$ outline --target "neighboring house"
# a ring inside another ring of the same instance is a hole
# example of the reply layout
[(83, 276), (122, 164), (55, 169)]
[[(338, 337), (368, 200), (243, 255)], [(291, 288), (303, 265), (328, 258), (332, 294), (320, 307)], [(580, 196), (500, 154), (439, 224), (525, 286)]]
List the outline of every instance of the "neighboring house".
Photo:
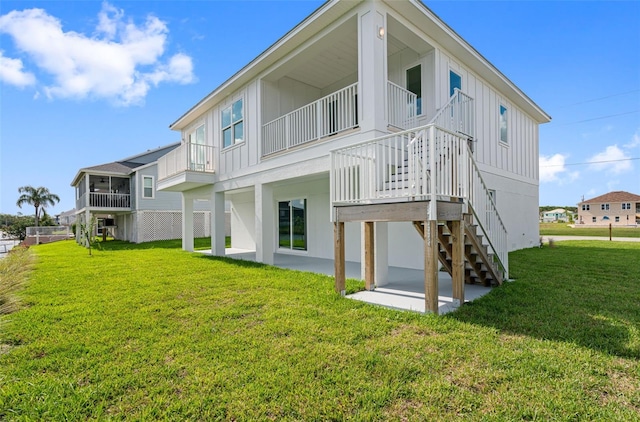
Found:
[[(255, 250), (258, 262), (273, 263), (275, 253), (336, 259), (336, 289), (343, 290), (340, 264), (345, 260), (361, 262), (368, 288), (385, 284), (388, 266), (425, 269), (425, 283), (437, 283), (437, 260), (459, 281), (461, 270), (467, 282), (499, 283), (508, 269), (507, 252), (513, 250), (538, 245), (538, 126), (551, 118), (495, 67), (419, 1), (334, 1), (329, 1), (185, 113), (170, 126), (181, 133), (182, 145), (158, 160), (158, 190), (182, 192), (183, 198), (183, 248), (193, 250), (191, 231), (194, 200), (210, 199), (212, 208), (212, 254), (224, 255), (224, 203), (231, 203), (231, 241), (234, 248)], [(464, 229), (469, 248), (464, 248), (466, 267), (462, 267), (457, 246), (460, 227)], [(427, 290), (427, 301), (433, 301), (433, 290)]]
[(67, 211), (63, 212), (58, 215), (56, 215), (56, 223), (59, 225), (66, 226), (70, 226), (74, 224), (76, 220), (76, 209), (74, 209)]
[[(105, 229), (117, 239), (129, 241), (136, 243), (157, 240), (177, 239), (182, 237), (182, 199), (180, 194), (169, 192), (160, 192), (156, 191), (157, 171), (157, 159), (178, 147), (178, 142), (114, 162), (80, 169), (71, 184), (75, 189), (76, 209), (75, 213), (80, 223), (88, 222), (93, 215), (96, 219), (96, 233), (101, 234)], [(210, 204), (199, 201), (194, 217), (193, 235), (197, 237), (210, 237)], [(80, 230), (76, 230), (76, 235), (80, 237)]]
[(578, 219), (577, 223), (584, 226), (607, 226), (610, 224), (613, 226), (640, 226), (640, 195), (635, 194), (623, 191), (615, 191), (578, 203)]
[(551, 222), (568, 222), (569, 220), (567, 210), (563, 209), (554, 209), (554, 210), (543, 212), (542, 218), (542, 222), (548, 223)]

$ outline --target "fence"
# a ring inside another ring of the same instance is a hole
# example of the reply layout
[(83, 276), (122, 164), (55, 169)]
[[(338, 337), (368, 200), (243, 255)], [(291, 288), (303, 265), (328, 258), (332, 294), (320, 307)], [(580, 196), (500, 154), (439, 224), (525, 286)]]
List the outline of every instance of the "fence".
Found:
[(70, 239), (74, 237), (72, 230), (69, 226), (44, 226), (40, 227), (26, 227), (26, 237), (24, 243), (28, 245), (32, 245), (46, 243), (68, 239)]

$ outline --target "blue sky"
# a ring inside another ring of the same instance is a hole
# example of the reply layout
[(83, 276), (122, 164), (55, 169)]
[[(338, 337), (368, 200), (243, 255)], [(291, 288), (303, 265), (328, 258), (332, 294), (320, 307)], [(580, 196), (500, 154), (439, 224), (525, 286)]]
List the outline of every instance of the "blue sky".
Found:
[[(0, 213), (34, 212), (15, 207), (19, 185), (45, 186), (62, 198), (60, 204), (48, 210), (53, 215), (74, 207), (74, 191), (69, 185), (79, 168), (110, 162), (180, 140), (167, 126), (321, 5), (321, 1), (107, 1), (1, 1), (0, 8)], [(640, 2), (530, 2), (438, 1), (425, 3), (448, 24), (554, 118), (540, 128), (540, 205), (573, 205), (582, 200), (617, 189), (640, 193)]]

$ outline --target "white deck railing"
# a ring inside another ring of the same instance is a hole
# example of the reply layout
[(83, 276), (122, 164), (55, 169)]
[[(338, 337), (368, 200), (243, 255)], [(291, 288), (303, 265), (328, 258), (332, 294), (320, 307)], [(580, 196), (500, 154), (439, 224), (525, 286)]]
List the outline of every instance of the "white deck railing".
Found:
[(130, 200), (130, 194), (110, 193), (90, 192), (89, 201), (89, 207), (106, 208), (130, 208), (131, 205)]
[[(489, 251), (498, 257), (504, 269), (508, 268), (507, 232), (487, 189), (471, 153), (466, 134), (456, 133), (432, 124), (422, 127), (393, 134), (331, 151), (331, 161), (330, 184), (332, 205), (383, 203), (396, 201), (429, 200), (433, 202), (441, 199), (462, 198), (468, 204), (487, 240)], [(436, 219), (434, 214), (431, 207), (429, 219)]]
[(473, 98), (462, 92), (456, 88), (453, 94), (445, 106), (441, 108), (430, 122), (449, 131), (466, 135), (468, 138), (475, 139), (475, 125), (474, 102)]
[(161, 180), (179, 173), (187, 171), (215, 173), (214, 162), (214, 146), (198, 144), (188, 142), (183, 144), (158, 159), (158, 179)]
[(338, 204), (383, 202), (389, 199), (430, 199), (430, 195), (461, 198), (465, 196), (466, 167), (461, 165), (467, 154), (466, 138), (433, 125), (428, 125), (415, 130), (410, 130), (388, 135), (372, 140), (331, 151), (331, 183), (333, 204)]
[(387, 87), (388, 121), (389, 125), (402, 129), (408, 129), (416, 127), (417, 121), (417, 112), (418, 104), (417, 95), (388, 80)]
[(289, 149), (358, 126), (357, 97), (357, 82), (345, 88), (333, 93), (303, 107), (286, 114), (262, 126), (262, 155), (264, 156)]

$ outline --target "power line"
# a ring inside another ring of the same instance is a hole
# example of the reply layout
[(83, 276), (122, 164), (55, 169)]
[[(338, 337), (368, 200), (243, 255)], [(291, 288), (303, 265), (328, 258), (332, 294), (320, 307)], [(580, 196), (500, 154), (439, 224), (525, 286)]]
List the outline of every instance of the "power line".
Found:
[(562, 125), (566, 125), (577, 124), (587, 122), (604, 119), (608, 118), (615, 117), (632, 114), (640, 112), (640, 110), (634, 110), (636, 111), (631, 111), (617, 114), (602, 116), (592, 118), (579, 121), (571, 122), (562, 124)]
[(636, 90), (632, 90), (621, 93), (613, 94), (607, 96), (590, 99), (570, 104), (563, 106), (558, 107), (560, 108), (565, 108), (592, 102), (594, 102), (619, 96), (627, 95), (633, 93), (640, 92), (640, 89), (634, 89)]
[(618, 162), (625, 161), (640, 160), (640, 157), (632, 157), (634, 158), (630, 158), (611, 160), (604, 160), (587, 162), (579, 163), (568, 163), (564, 164), (550, 165), (540, 166), (541, 168), (556, 167), (572, 166), (579, 165), (586, 165), (604, 163)]

